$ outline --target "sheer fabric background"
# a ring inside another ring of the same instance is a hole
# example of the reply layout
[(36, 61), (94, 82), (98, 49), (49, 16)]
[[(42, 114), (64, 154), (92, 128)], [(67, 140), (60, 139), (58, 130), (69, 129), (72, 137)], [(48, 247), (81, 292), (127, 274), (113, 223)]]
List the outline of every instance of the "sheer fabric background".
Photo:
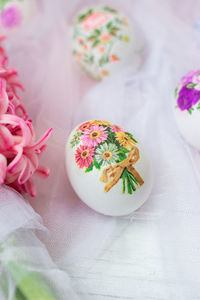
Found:
[[(184, 300), (200, 298), (199, 284), (200, 266), (199, 260), (200, 240), (199, 202), (200, 198), (200, 158), (199, 153), (186, 144), (179, 134), (173, 119), (172, 102), (174, 88), (180, 77), (190, 70), (199, 68), (200, 57), (199, 46), (199, 34), (195, 26), (198, 19), (199, 2), (194, 0), (188, 6), (188, 1), (141, 0), (107, 1), (111, 5), (119, 7), (136, 22), (145, 43), (145, 50), (143, 54), (143, 63), (137, 72), (130, 66), (101, 83), (96, 83), (87, 78), (72, 61), (69, 34), (70, 22), (73, 14), (84, 5), (82, 0), (70, 1), (41, 1), (40, 12), (33, 22), (14, 35), (8, 37), (7, 42), (10, 58), (10, 63), (18, 69), (26, 91), (23, 96), (26, 107), (32, 117), (38, 135), (48, 128), (53, 126), (54, 132), (48, 143), (48, 149), (43, 158), (43, 162), (51, 167), (51, 175), (47, 181), (38, 181), (38, 195), (36, 199), (28, 199), (34, 208), (43, 218), (52, 236), (46, 244), (53, 258), (61, 268), (69, 273), (78, 293), (82, 299), (102, 300), (117, 297), (121, 299), (163, 299)], [(66, 138), (73, 127), (82, 121), (95, 118), (113, 121), (131, 131), (147, 150), (154, 166), (155, 181), (151, 195), (146, 204), (131, 216), (119, 219), (102, 216), (92, 211), (79, 200), (73, 191), (66, 175), (64, 163)], [(100, 1), (84, 1), (84, 4), (102, 3)]]

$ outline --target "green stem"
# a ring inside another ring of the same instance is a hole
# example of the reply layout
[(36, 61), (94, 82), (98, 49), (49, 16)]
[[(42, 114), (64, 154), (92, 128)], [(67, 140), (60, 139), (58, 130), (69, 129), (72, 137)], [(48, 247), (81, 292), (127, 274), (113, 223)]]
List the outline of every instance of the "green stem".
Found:
[[(10, 261), (4, 264), (4, 268), (9, 274), (13, 281), (16, 286), (15, 296), (14, 300), (57, 300), (57, 299), (54, 293), (42, 276), (37, 273), (38, 272), (33, 272), (28, 270), (30, 264), (27, 262), (23, 262), (24, 267), (20, 265), (20, 260), (17, 264), (17, 257), (15, 261)], [(2, 273), (0, 280), (0, 285), (4, 294), (7, 299), (8, 297), (8, 287), (7, 280)], [(0, 255), (2, 251), (3, 253), (3, 250), (0, 246)], [(27, 271), (25, 267), (26, 267), (27, 265)], [(9, 245), (6, 246), (9, 247)]]
[[(15, 300), (25, 300), (23, 299), (30, 300), (56, 300), (56, 298), (49, 286), (39, 274), (35, 272), (30, 272), (26, 270), (15, 262), (9, 262), (6, 266), (6, 268), (14, 282), (17, 284), (17, 290), (15, 298)], [(19, 282), (19, 278), (23, 278), (20, 280)]]

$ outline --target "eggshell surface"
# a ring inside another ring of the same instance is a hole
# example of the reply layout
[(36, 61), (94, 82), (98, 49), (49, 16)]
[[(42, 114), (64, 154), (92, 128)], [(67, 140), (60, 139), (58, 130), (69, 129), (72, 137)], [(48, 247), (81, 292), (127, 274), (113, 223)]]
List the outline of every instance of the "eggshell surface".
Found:
[(176, 122), (179, 130), (181, 134), (187, 142), (198, 150), (200, 150), (200, 129), (199, 131), (200, 125), (200, 70), (196, 70), (198, 71), (193, 71), (186, 74), (180, 81), (177, 86), (175, 90), (175, 99), (173, 103), (173, 109)]
[(81, 10), (74, 19), (72, 30), (72, 42), (73, 54), (76, 61), (85, 72), (91, 77), (97, 80), (100, 80), (119, 70), (126, 65), (131, 64), (136, 67), (138, 65), (141, 58), (142, 42), (137, 29), (132, 24), (125, 15), (113, 8), (106, 6), (93, 6)]
[(71, 132), (66, 147), (66, 165), (69, 179), (75, 191), (82, 201), (94, 210), (105, 215), (114, 216), (118, 216), (129, 215), (143, 204), (148, 198), (152, 188), (153, 180), (153, 176), (151, 164), (147, 156), (141, 146), (136, 140), (133, 135), (127, 132), (120, 127), (107, 121), (97, 120), (92, 120), (79, 125)]

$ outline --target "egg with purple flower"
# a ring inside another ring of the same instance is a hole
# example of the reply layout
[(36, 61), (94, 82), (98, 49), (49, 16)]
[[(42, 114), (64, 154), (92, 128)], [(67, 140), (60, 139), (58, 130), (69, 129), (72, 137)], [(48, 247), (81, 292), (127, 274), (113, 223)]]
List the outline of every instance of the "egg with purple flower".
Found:
[(200, 125), (200, 70), (195, 70), (197, 71), (192, 71), (188, 73), (183, 77), (182, 77), (175, 90), (174, 116), (178, 127), (181, 134), (189, 144), (193, 146), (200, 151), (200, 129), (199, 131)]
[(0, 1), (0, 28), (1, 34), (7, 34), (12, 31), (19, 28), (28, 21), (34, 16), (37, 10), (37, 0), (2, 0), (4, 1)]
[(142, 147), (133, 134), (119, 126), (110, 122), (101, 120), (87, 121), (77, 126), (71, 133), (68, 139), (66, 147), (66, 165), (68, 176), (72, 186), (79, 197), (84, 203), (94, 210), (105, 215), (114, 216), (121, 216), (130, 214), (141, 206), (148, 198), (151, 191), (153, 181), (152, 168), (148, 157)]

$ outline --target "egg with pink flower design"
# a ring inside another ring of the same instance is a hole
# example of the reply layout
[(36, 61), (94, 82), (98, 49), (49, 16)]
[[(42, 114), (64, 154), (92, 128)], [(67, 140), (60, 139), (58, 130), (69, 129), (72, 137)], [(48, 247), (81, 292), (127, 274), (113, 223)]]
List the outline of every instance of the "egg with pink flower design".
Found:
[(116, 216), (128, 215), (141, 206), (147, 199), (151, 191), (153, 180), (152, 169), (151, 164), (143, 149), (132, 134), (123, 129), (122, 127), (107, 121), (99, 120), (87, 121), (77, 126), (71, 133), (68, 139), (66, 147), (66, 167), (71, 184), (77, 194), (83, 202), (96, 211), (105, 215)]
[(26, 23), (36, 14), (38, 6), (38, 1), (36, 0), (2, 0), (4, 1), (0, 1), (0, 29), (2, 34), (7, 34), (12, 31), (19, 28), (24, 24)]
[(122, 69), (122, 67), (132, 64), (133, 68), (137, 69), (142, 58), (142, 54), (143, 44), (137, 30), (135, 25), (123, 14), (115, 9), (102, 4), (98, 6), (92, 6), (84, 9), (79, 12), (78, 13), (74, 20), (72, 28), (72, 42), (73, 54), (78, 65), (91, 77), (95, 79), (100, 80), (108, 76), (113, 73)]
[(175, 100), (173, 106), (175, 119), (180, 132), (187, 142), (193, 146), (200, 151), (200, 130), (199, 132), (200, 124), (200, 70), (196, 70), (188, 73), (182, 77), (175, 90)]

